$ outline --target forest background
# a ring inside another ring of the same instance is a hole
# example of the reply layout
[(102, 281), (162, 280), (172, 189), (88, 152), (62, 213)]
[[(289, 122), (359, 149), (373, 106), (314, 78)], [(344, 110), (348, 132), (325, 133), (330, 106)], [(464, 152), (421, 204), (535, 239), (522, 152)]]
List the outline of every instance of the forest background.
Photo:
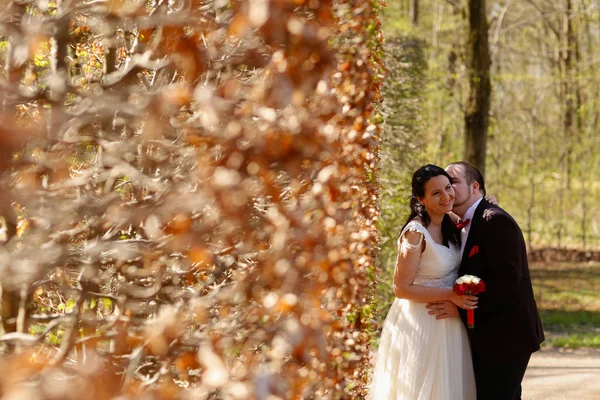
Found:
[[(600, 245), (598, 202), (600, 198), (600, 190), (597, 180), (600, 167), (599, 136), (597, 132), (599, 91), (596, 53), (600, 36), (599, 4), (595, 1), (571, 1), (553, 2), (529, 0), (525, 1), (489, 1), (487, 5), (489, 49), (491, 60), (490, 76), (492, 85), (485, 174), (488, 192), (496, 196), (502, 206), (513, 215), (521, 227), (530, 250), (553, 249), (576, 249), (584, 252), (583, 258), (591, 259)], [(385, 10), (386, 64), (391, 72), (384, 89), (386, 121), (382, 160), (382, 207), (383, 263), (388, 270), (395, 257), (395, 239), (406, 215), (411, 173), (422, 164), (429, 162), (441, 165), (466, 158), (464, 120), (468, 87), (465, 48), (468, 24), (462, 3), (451, 1), (398, 1), (389, 3)]]

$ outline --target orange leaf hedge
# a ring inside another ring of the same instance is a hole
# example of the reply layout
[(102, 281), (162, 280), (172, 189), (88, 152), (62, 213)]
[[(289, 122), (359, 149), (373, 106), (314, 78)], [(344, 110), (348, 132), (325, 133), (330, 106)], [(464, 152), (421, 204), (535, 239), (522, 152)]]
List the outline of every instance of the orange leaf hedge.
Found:
[[(16, 143), (15, 136), (22, 138), (3, 174), (4, 202), (12, 204), (13, 218), (6, 216), (6, 225), (20, 225), (19, 234), (8, 237), (0, 251), (0, 275), (4, 301), (0, 390), (3, 395), (56, 399), (84, 398), (229, 399), (364, 398), (368, 371), (372, 277), (377, 252), (379, 107), (383, 71), (378, 1), (214, 1), (170, 2), (146, 1), (10, 3), (12, 8), (2, 15), (8, 45), (1, 57), (7, 73), (0, 81), (4, 101), (2, 143)], [(32, 37), (50, 37), (48, 63), (27, 52), (26, 42)]]

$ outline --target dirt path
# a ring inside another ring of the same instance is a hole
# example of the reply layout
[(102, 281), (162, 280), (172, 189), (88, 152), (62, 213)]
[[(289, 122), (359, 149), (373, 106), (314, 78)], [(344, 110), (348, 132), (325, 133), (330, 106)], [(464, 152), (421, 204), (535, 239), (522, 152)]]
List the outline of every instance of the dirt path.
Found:
[(561, 352), (554, 350), (545, 350), (534, 354), (530, 362), (523, 384), (523, 400), (558, 400), (562, 399), (575, 400), (600, 400), (600, 351), (596, 350)]

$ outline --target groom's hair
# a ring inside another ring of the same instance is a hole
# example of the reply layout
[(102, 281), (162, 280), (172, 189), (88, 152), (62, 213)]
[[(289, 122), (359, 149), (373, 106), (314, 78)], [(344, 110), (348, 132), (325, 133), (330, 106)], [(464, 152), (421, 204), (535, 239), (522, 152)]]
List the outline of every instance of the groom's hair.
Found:
[(478, 182), (480, 192), (486, 197), (486, 192), (484, 179), (482, 174), (477, 167), (470, 163), (465, 161), (461, 161), (457, 162), (454, 162), (449, 165), (456, 165), (464, 167), (466, 181), (469, 185), (474, 182)]

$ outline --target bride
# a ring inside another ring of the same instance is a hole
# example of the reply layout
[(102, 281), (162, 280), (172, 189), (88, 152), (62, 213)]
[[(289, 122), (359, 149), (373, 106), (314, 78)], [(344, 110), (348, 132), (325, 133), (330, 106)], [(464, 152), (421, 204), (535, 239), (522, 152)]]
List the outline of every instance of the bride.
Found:
[(398, 240), (398, 255), (393, 278), (393, 289), (396, 297), (385, 320), (381, 336), (370, 394), (371, 400), (475, 400), (476, 393), (470, 348), (464, 325), (459, 318), (436, 319), (427, 313), (426, 304), (430, 302), (449, 301), (464, 309), (475, 309), (477, 305), (477, 296), (458, 296), (452, 290), (459, 266), (460, 233), (447, 214), (452, 210), (455, 196), (450, 177), (442, 168), (429, 164), (422, 167), (414, 173), (412, 180), (411, 212)]

